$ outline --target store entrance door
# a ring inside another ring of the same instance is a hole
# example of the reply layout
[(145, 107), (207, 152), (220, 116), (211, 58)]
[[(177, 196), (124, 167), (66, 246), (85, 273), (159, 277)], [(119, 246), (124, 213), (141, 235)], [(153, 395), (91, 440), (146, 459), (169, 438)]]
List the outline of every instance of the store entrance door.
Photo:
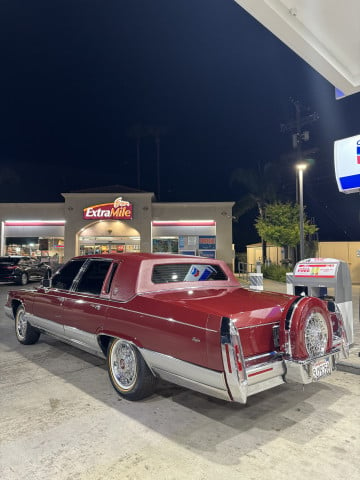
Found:
[(78, 250), (80, 255), (115, 253), (136, 252), (140, 252), (140, 233), (126, 222), (118, 221), (98, 221), (78, 232)]

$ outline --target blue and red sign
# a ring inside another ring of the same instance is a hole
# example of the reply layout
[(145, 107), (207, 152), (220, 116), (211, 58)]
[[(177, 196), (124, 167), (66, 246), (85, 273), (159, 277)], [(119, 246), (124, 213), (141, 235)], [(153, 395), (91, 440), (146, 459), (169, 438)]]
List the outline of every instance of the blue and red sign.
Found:
[(354, 193), (360, 191), (360, 135), (339, 140), (334, 143), (334, 152), (335, 172), (339, 190), (344, 193)]
[(192, 265), (184, 279), (184, 281), (203, 281), (207, 280), (210, 276), (211, 274), (216, 272), (215, 268), (210, 265), (202, 264), (196, 264)]
[(202, 249), (209, 250), (215, 250), (216, 248), (216, 236), (201, 236), (200, 234), (199, 239), (199, 250), (204, 250)]

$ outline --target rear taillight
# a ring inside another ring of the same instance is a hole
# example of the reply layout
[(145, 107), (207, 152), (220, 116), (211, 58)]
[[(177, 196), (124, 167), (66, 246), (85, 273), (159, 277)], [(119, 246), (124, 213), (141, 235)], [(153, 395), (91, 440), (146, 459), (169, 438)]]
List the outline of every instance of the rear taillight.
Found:
[(223, 317), (221, 327), (221, 342), (223, 346), (224, 351), (227, 365), (230, 373), (235, 369), (239, 372), (243, 372), (243, 352), (242, 352), (240, 340), (238, 332), (232, 321), (228, 317)]
[(240, 348), (238, 344), (235, 344), (234, 347), (235, 359), (237, 368), (241, 373), (243, 366), (242, 367), (241, 357)]

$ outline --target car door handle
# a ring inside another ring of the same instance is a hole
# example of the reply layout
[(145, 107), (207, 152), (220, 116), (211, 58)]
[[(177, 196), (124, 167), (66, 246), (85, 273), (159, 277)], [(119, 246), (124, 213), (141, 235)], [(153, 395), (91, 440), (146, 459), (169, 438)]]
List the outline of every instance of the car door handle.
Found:
[(101, 306), (102, 305), (96, 304), (90, 304), (92, 308), (97, 309), (95, 310), (100, 310)]

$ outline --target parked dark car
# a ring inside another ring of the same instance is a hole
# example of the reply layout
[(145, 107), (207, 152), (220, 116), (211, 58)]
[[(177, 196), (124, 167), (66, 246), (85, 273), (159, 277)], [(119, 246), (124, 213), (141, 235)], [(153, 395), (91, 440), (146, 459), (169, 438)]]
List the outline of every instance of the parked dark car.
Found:
[(44, 276), (50, 272), (50, 266), (34, 258), (23, 256), (4, 256), (0, 258), (0, 282), (14, 282), (20, 285), (26, 285), (30, 281), (38, 281), (45, 277)]

